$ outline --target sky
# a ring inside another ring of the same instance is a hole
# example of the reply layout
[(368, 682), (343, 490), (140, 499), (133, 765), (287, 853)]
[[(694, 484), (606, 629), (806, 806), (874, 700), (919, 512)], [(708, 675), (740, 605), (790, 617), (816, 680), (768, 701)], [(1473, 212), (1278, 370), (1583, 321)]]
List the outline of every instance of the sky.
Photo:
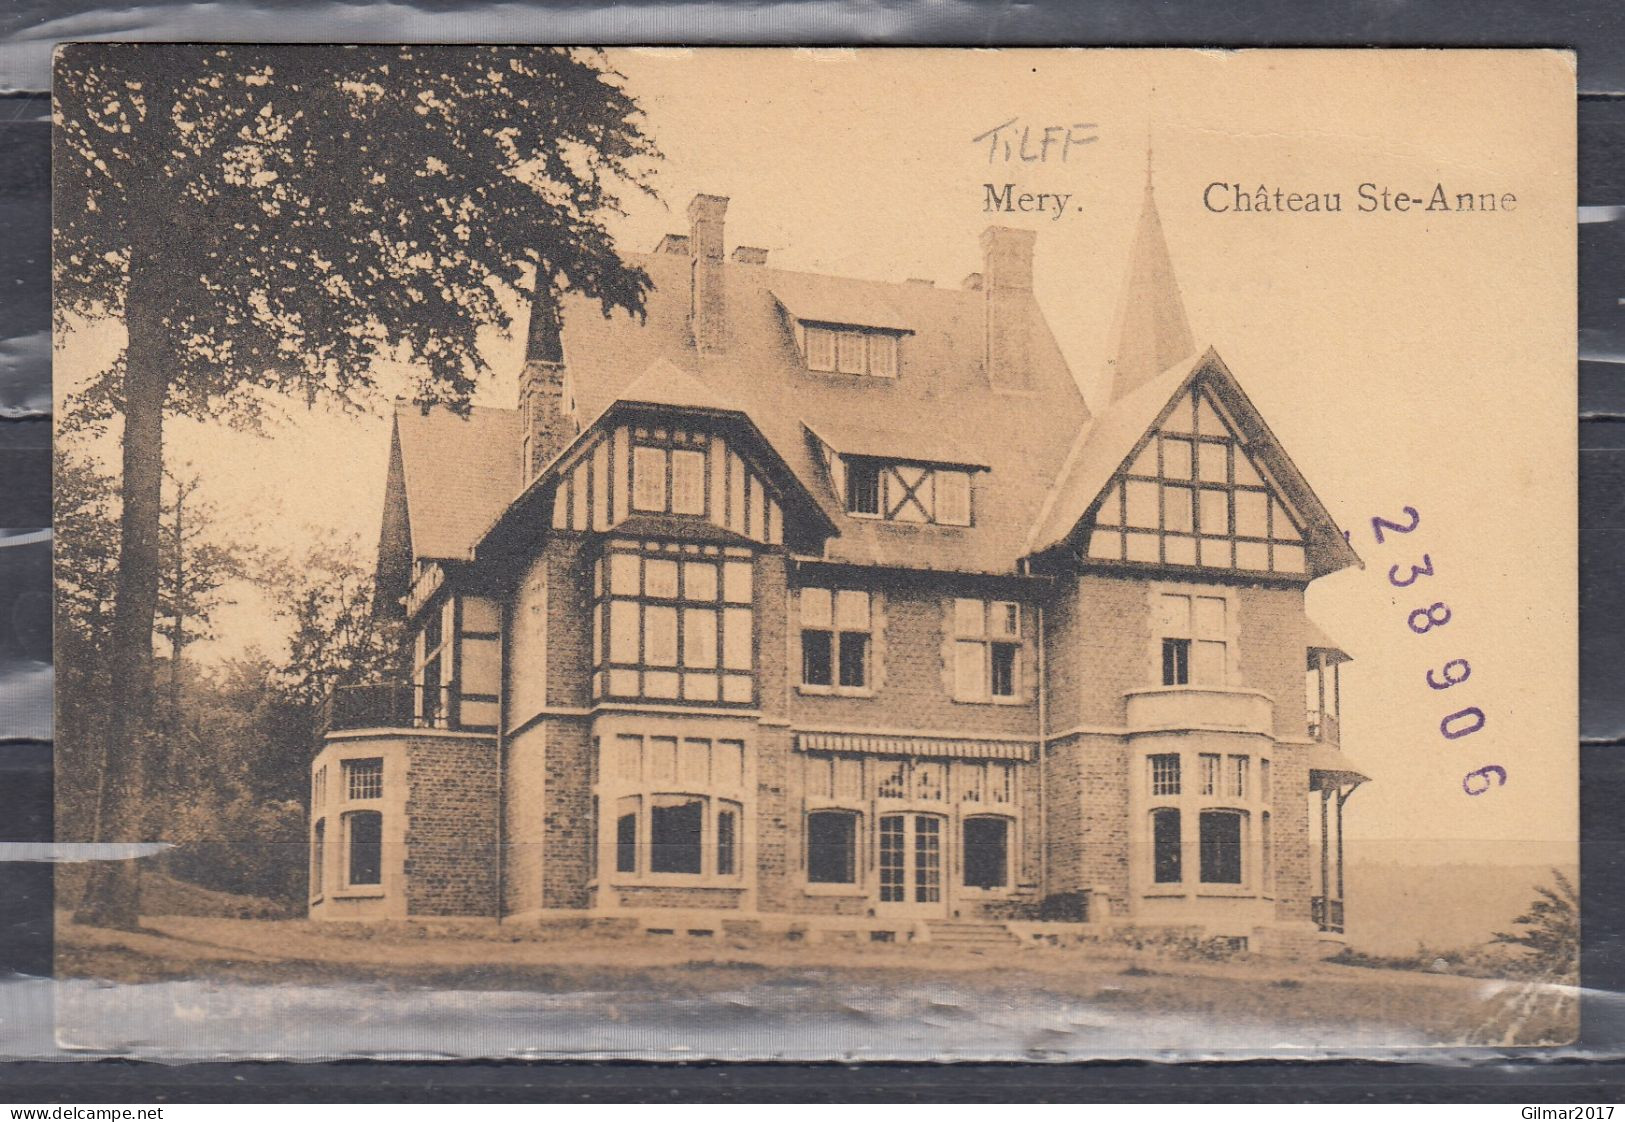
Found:
[[(1216, 348), (1367, 563), (1314, 583), (1310, 615), (1356, 657), (1344, 676), (1344, 747), (1373, 779), (1350, 803), (1349, 834), (1401, 846), (1413, 836), (1473, 847), (1487, 837), (1560, 844), (1575, 836), (1573, 75), (1565, 58), (1554, 54), (1110, 52), (629, 51), (611, 52), (667, 158), (656, 179), (661, 201), (632, 198), (611, 231), (631, 250), (685, 229), (684, 207), (696, 191), (729, 196), (727, 244), (766, 246), (776, 266), (879, 279), (927, 278), (947, 287), (981, 267), (978, 234), (993, 222), (1037, 230), (1035, 292), (1089, 402), (1099, 404), (1112, 319), (1149, 161), (1169, 248), (1198, 345)], [(223, 508), (221, 530), (284, 546), (336, 535), (376, 542), (389, 434), (383, 410), (345, 419), (292, 406), (269, 440), (174, 422), (171, 450), (205, 474), (204, 494)], [(1359, 213), (1359, 184), (1389, 191), (1516, 194), (1516, 209), (1499, 214)], [(1342, 213), (1245, 215), (1208, 209), (1203, 195), (1214, 182), (1340, 196)], [(117, 325), (95, 325), (61, 341), (59, 391), (118, 347)], [(207, 655), (224, 658), (249, 641), (275, 642), (264, 604), (246, 589)], [(1028, 162), (979, 136), (1006, 122), (1032, 127), (1029, 155), (1049, 126), (1094, 139)], [(520, 341), (488, 331), (486, 404), (513, 405)], [(1065, 213), (989, 213), (987, 184), (1069, 197)], [(1486, 712), (1485, 730), (1456, 742), (1440, 737), (1439, 718), (1468, 705)], [(1475, 799), (1462, 793), (1463, 774), (1488, 763), (1508, 768), (1508, 784)], [(1452, 657), (1471, 661), (1472, 681), (1435, 692), (1422, 679)], [(1419, 636), (1406, 625), (1411, 609), (1447, 603), (1451, 622)], [(1418, 511), (1417, 531), (1375, 542), (1372, 517), (1407, 522), (1406, 506)], [(1435, 573), (1408, 590), (1387, 583), (1427, 556)]]

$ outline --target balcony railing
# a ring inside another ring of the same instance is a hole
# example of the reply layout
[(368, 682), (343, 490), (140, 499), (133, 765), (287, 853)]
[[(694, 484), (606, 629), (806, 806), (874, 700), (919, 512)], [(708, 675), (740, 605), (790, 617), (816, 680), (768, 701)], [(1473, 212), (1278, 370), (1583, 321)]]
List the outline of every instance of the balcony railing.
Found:
[(1329, 713), (1316, 709), (1308, 709), (1307, 714), (1308, 732), (1311, 739), (1335, 745), (1340, 744), (1340, 732), (1338, 718)]
[(1316, 896), (1311, 899), (1311, 918), (1320, 931), (1334, 933), (1344, 933), (1344, 901), (1340, 899), (1329, 899), (1323, 896)]
[(324, 703), (319, 733), (368, 728), (453, 728), (454, 689), (449, 686), (429, 687), (403, 683), (375, 683), (337, 687)]

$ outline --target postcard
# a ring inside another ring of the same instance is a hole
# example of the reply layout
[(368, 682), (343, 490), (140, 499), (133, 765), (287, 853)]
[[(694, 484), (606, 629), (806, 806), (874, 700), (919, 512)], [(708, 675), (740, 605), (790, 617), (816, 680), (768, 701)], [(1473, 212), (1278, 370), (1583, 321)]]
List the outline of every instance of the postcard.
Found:
[(62, 1054), (191, 1058), (387, 1056), (849, 1060), (1361, 1055), (1571, 1044), (1578, 1030), (1574, 56), (1556, 51), (855, 50), (73, 44), (59, 51), (55, 79), (57, 826), (83, 860), (59, 866), (56, 1016)]

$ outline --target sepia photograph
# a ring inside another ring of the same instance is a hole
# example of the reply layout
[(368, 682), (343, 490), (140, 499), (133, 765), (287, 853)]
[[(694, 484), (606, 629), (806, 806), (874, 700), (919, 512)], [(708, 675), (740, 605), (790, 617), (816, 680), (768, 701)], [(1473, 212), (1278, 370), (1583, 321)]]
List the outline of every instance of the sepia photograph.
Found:
[(70, 1053), (163, 1059), (489, 1057), (688, 1060), (1040, 1060), (1374, 1055), (1572, 1045), (1579, 985), (1574, 56), (1560, 51), (745, 49), (77, 44), (56, 53), (53, 173), (57, 837), (86, 855), (57, 865), (56, 1037)]

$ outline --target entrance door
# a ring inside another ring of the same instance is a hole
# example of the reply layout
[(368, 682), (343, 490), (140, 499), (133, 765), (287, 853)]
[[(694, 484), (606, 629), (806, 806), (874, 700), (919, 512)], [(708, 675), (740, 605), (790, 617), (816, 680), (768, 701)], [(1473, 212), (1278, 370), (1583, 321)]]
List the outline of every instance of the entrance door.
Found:
[(943, 889), (943, 818), (926, 814), (891, 814), (879, 819), (879, 910), (887, 914), (945, 915), (945, 904)]

